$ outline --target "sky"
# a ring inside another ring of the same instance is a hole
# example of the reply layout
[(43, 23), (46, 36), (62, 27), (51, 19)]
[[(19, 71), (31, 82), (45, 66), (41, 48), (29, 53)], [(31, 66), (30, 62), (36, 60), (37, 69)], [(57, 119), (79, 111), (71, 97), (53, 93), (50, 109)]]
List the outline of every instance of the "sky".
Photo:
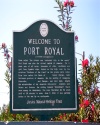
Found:
[[(9, 49), (13, 42), (13, 32), (16, 31), (21, 31), (25, 30), (25, 29), (36, 21), (38, 20), (45, 19), (50, 20), (56, 24), (59, 25), (58, 17), (59, 13), (56, 11), (58, 10), (53, 7), (57, 6), (57, 2), (56, 4), (55, 0), (29, 0), (0, 0), (0, 45), (2, 45), (2, 43), (6, 43)], [(88, 58), (91, 53), (94, 57), (100, 56), (100, 0), (74, 0), (76, 6), (72, 15), (72, 21), (71, 26), (72, 24), (72, 30), (76, 33), (74, 34), (78, 35), (79, 41), (75, 45), (76, 52), (82, 54), (84, 50), (85, 52), (85, 58)], [(7, 68), (6, 67), (6, 62), (3, 55), (2, 50), (0, 50), (0, 63), (1, 61), (0, 74), (1, 78), (0, 79), (0, 106), (2, 106), (4, 104), (8, 104), (9, 102), (9, 87), (7, 83), (5, 81), (5, 76), (4, 74)], [(80, 62), (81, 64), (80, 59), (82, 59), (82, 56), (78, 54), (76, 54), (78, 65)]]

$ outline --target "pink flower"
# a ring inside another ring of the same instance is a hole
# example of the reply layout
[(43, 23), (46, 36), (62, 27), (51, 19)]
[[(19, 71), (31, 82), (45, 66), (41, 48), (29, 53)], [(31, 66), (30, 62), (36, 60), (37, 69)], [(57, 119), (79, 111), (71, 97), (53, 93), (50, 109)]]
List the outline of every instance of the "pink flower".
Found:
[(89, 106), (90, 103), (89, 100), (87, 100), (87, 99), (83, 101), (84, 106), (87, 106), (85, 107)]
[(10, 55), (8, 54), (6, 54), (7, 59), (11, 58), (10, 57)]
[(76, 34), (75, 39), (75, 41), (78, 41), (78, 36)]
[(66, 27), (67, 29), (69, 25), (67, 24), (69, 23), (66, 23)]
[(8, 62), (7, 65), (8, 68), (10, 68), (12, 64), (11, 62)]
[(65, 8), (68, 4), (69, 6), (69, 0), (66, 0), (63, 5)]
[(82, 66), (84, 67), (88, 66), (89, 62), (88, 59), (86, 59), (82, 61)]
[(91, 106), (92, 111), (94, 111), (95, 107), (93, 103)]
[(78, 86), (78, 94), (80, 94), (80, 96), (83, 92), (81, 86)]
[(89, 106), (90, 104), (89, 100), (85, 99), (87, 100), (83, 100), (83, 102), (79, 105), (81, 109), (82, 108)]
[(72, 1), (70, 1), (70, 6), (73, 7), (74, 7), (74, 2)]
[(64, 118), (62, 117), (64, 116), (60, 115), (60, 119)]
[(82, 103), (78, 106), (80, 106), (80, 108), (84, 108), (84, 104)]
[(6, 53), (4, 53), (4, 56), (6, 56)]
[(88, 119), (83, 119), (82, 122), (88, 123), (89, 122)]
[(4, 43), (2, 43), (2, 48), (5, 48), (6, 46), (6, 44)]
[(95, 90), (95, 94), (98, 95), (99, 93), (99, 89), (97, 87)]
[(84, 75), (85, 74), (86, 74), (87, 71), (85, 67), (83, 70)]

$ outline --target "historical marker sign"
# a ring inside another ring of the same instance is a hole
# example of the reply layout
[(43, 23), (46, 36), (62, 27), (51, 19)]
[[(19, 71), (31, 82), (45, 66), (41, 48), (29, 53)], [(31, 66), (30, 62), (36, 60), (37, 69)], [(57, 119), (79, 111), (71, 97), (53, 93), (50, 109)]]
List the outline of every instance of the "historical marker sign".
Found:
[(12, 76), (11, 97), (11, 111), (14, 113), (28, 113), (33, 112), (37, 115), (42, 114), (52, 114), (70, 111), (71, 112), (77, 111), (77, 88), (76, 71), (75, 66), (76, 68), (75, 57), (74, 35), (74, 32), (66, 32), (60, 29), (58, 26), (51, 22), (46, 20), (41, 20), (36, 22), (29, 27), (25, 30), (21, 32), (14, 32), (13, 35), (13, 63)]

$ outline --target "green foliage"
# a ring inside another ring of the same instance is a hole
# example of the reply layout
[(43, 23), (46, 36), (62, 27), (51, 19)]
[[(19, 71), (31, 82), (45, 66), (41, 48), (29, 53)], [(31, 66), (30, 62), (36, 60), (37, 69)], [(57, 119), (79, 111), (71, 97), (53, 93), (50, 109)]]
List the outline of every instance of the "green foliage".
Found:
[(6, 70), (5, 75), (5, 79), (4, 79), (9, 85), (11, 80), (11, 75), (8, 70)]
[(90, 120), (88, 121), (96, 122), (94, 121), (99, 122), (100, 118), (99, 120), (100, 115), (99, 117), (100, 113), (100, 90), (98, 86), (98, 85), (100, 81), (100, 58), (98, 57), (97, 56), (94, 60), (94, 58), (91, 54), (89, 57), (89, 66), (87, 67), (83, 67), (83, 70), (81, 74), (81, 79), (80, 84), (82, 87), (82, 89), (83, 93), (81, 94), (79, 99), (81, 100), (79, 100), (81, 105), (86, 98), (89, 102), (89, 106), (81, 107), (80, 108), (80, 113), (82, 116), (82, 118), (86, 118)]
[(94, 58), (91, 54), (89, 57), (89, 65), (87, 66), (81, 67), (83, 68), (79, 71), (81, 71), (80, 75), (81, 73), (79, 84), (79, 91), (78, 89), (79, 95), (79, 111), (77, 113), (73, 113), (69, 114), (68, 113), (60, 114), (52, 120), (57, 121), (70, 121), (85, 122), (83, 121), (88, 122), (100, 122), (100, 87), (99, 89), (98, 84), (100, 84), (100, 58), (98, 57)]
[(10, 121), (37, 121), (39, 120), (30, 114), (11, 114), (10, 111), (10, 107), (9, 106), (5, 106), (5, 104), (2, 108), (0, 117), (0, 121), (5, 121), (3, 122)]

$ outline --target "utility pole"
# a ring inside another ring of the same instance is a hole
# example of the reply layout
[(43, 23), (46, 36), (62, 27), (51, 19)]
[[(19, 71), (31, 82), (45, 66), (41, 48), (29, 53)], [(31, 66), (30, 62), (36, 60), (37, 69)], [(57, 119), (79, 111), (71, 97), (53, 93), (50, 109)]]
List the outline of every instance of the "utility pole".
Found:
[(77, 52), (75, 53), (82, 56), (82, 60), (86, 59), (85, 58), (85, 51), (83, 51), (83, 54), (77, 53)]
[(82, 56), (84, 61), (85, 57), (85, 51), (83, 51), (83, 55)]

